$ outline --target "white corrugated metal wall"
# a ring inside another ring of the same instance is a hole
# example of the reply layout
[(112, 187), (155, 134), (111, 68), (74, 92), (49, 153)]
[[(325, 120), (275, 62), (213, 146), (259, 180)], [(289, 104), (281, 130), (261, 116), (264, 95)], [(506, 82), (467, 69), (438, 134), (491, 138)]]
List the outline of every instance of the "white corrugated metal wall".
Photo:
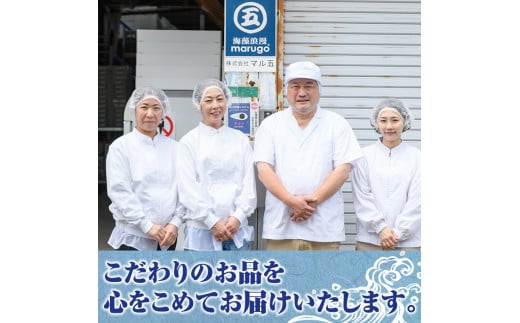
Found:
[[(411, 109), (415, 119), (412, 129), (403, 134), (403, 139), (420, 148), (421, 129), (420, 74), (420, 1), (336, 1), (284, 0), (284, 68), (290, 63), (301, 60), (309, 60), (321, 67), (323, 82), (323, 90), (320, 104), (322, 108), (337, 112), (349, 121), (362, 147), (372, 143), (377, 137), (370, 125), (368, 119), (371, 109), (384, 98), (395, 97), (401, 100)], [(356, 234), (355, 215), (352, 200), (351, 184), (348, 180), (344, 186), (346, 242), (341, 246), (341, 250), (354, 250)], [(287, 106), (286, 97), (283, 104)]]

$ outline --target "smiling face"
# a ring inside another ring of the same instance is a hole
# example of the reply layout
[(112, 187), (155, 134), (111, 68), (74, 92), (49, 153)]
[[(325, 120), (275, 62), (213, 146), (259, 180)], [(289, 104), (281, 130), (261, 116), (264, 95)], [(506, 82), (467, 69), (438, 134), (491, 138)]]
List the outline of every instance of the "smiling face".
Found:
[(160, 124), (163, 113), (163, 109), (162, 106), (157, 99), (149, 97), (143, 100), (136, 106), (135, 111), (136, 125), (136, 129), (140, 132), (152, 138), (158, 133), (157, 129), (159, 124)]
[(404, 121), (401, 115), (394, 109), (385, 109), (379, 114), (377, 122), (378, 122), (378, 127), (382, 136), (382, 142), (386, 147), (392, 148), (398, 145), (401, 141), (401, 136), (404, 126)]
[(200, 104), (202, 116), (202, 122), (206, 125), (217, 129), (223, 126), (223, 120), (226, 110), (227, 102), (225, 97), (223, 93), (219, 88), (215, 87), (209, 87), (204, 93)]
[(319, 87), (316, 81), (311, 79), (300, 78), (289, 81), (287, 88), (287, 99), (292, 108), (294, 113), (302, 115), (306, 115), (314, 113), (316, 111), (320, 96), (319, 91)]

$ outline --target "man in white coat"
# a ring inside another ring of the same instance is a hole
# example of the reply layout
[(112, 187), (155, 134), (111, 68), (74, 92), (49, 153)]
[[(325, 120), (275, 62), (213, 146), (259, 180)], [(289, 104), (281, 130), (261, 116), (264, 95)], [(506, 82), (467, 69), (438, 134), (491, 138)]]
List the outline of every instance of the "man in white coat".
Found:
[(286, 69), (285, 78), (287, 97), (289, 107), (266, 118), (261, 124), (255, 136), (254, 158), (258, 171), (259, 179), (267, 188), (262, 238), (266, 240), (266, 250), (339, 250), (340, 242), (345, 240), (344, 221), (344, 203), (341, 188), (348, 178), (352, 163), (362, 155), (361, 150), (350, 124), (339, 114), (320, 108), (319, 103), (322, 85), (320, 68), (311, 62), (304, 61), (291, 64)]

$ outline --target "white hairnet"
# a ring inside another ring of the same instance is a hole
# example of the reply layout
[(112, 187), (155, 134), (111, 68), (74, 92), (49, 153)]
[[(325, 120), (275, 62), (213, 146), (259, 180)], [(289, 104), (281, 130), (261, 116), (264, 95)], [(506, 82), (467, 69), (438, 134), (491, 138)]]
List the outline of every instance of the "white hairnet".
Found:
[(301, 78), (310, 79), (315, 80), (318, 84), (320, 92), (321, 93), (322, 80), (321, 79), (321, 72), (319, 67), (313, 63), (308, 61), (301, 61), (290, 64), (286, 69), (285, 75), (285, 79), (286, 89), (287, 89), (288, 84), (291, 80)]
[(408, 108), (404, 106), (404, 105), (399, 99), (389, 98), (391, 99), (386, 99), (382, 101), (372, 110), (372, 114), (370, 120), (370, 124), (379, 135), (381, 133), (378, 126), (378, 117), (380, 112), (385, 108), (392, 108), (396, 110), (401, 116), (403, 120), (404, 125), (403, 132), (407, 130), (411, 129), (411, 124), (413, 121), (413, 116)]
[(151, 97), (156, 99), (161, 105), (163, 109), (163, 117), (167, 114), (171, 113), (171, 108), (168, 97), (166, 95), (162, 90), (154, 87), (148, 86), (144, 86), (146, 87), (137, 88), (133, 91), (130, 97), (127, 102), (126, 107), (134, 110), (139, 104), (143, 100)]
[(194, 89), (192, 97), (192, 102), (193, 106), (197, 111), (201, 111), (201, 103), (205, 93), (210, 87), (217, 88), (224, 94), (226, 100), (227, 108), (232, 104), (231, 100), (232, 96), (230, 89), (221, 81), (216, 79), (204, 79), (197, 84)]

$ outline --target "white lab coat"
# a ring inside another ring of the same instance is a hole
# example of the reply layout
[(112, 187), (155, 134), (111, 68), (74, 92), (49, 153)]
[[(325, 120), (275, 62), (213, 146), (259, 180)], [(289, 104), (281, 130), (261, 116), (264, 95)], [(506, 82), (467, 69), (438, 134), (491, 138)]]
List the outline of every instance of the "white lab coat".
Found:
[(192, 250), (222, 250), (222, 243), (215, 240), (210, 231), (211, 227), (219, 220), (224, 220), (229, 216), (235, 216), (242, 225), (232, 240), (238, 248), (242, 247), (244, 240), (253, 241), (253, 227), (248, 225), (248, 218), (255, 211), (257, 203), (256, 190), (256, 185), (251, 145), (246, 135), (239, 131), (226, 126), (216, 129), (200, 122), (198, 126), (190, 131), (179, 141), (182, 147), (179, 156), (179, 195), (181, 203), (186, 207), (186, 223), (184, 248)]
[(380, 240), (378, 234), (385, 226), (391, 227), (396, 233), (400, 240), (396, 247), (421, 247), (421, 154), (419, 149), (404, 142), (391, 149), (387, 148), (379, 139), (376, 143), (363, 148), (364, 157), (355, 164), (352, 171), (353, 200), (357, 219), (357, 241), (380, 245)]
[(156, 250), (158, 242), (146, 235), (154, 223), (164, 226), (169, 223), (175, 224), (179, 228), (182, 222), (182, 207), (178, 202), (176, 167), (176, 161), (179, 143), (159, 133), (153, 139), (135, 130), (118, 138), (110, 145), (106, 160), (107, 193), (111, 201), (109, 208), (115, 221), (115, 225), (108, 242), (113, 248), (117, 249), (123, 244), (133, 247), (139, 250)]
[[(317, 111), (306, 128), (302, 130), (298, 125), (291, 108), (275, 113), (264, 120), (260, 126), (255, 136), (254, 159), (255, 163), (261, 161), (273, 165), (275, 173), (289, 192), (294, 195), (305, 195), (312, 194), (325, 180), (336, 167), (345, 163), (351, 163), (362, 156), (360, 147), (349, 123), (338, 114), (318, 107)], [(290, 220), (290, 208), (268, 191), (266, 193), (265, 211), (263, 225), (263, 238), (276, 240), (285, 239), (301, 239), (320, 242), (333, 242), (345, 240), (344, 220), (344, 199), (340, 189), (328, 199), (318, 205), (314, 214), (307, 221), (297, 222)]]

